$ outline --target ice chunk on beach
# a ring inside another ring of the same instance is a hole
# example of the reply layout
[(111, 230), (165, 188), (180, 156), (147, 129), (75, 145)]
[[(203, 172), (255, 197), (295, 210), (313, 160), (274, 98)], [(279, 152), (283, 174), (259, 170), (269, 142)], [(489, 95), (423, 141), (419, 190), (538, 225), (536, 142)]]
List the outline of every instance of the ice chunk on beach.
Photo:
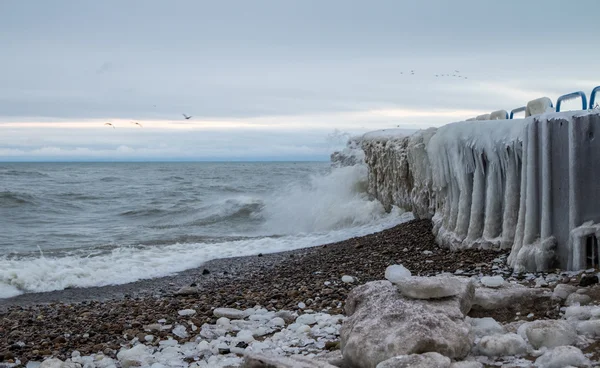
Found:
[(248, 330), (242, 330), (237, 333), (237, 339), (246, 343), (250, 343), (250, 342), (254, 341), (254, 339), (252, 331)]
[(499, 334), (503, 334), (506, 332), (504, 327), (501, 325), (494, 319), (490, 317), (486, 317), (482, 318), (469, 318), (468, 321), (471, 325), (471, 328), (474, 333), (476, 337), (481, 337), (489, 335)]
[(520, 355), (527, 352), (527, 345), (524, 339), (517, 334), (509, 333), (508, 334), (487, 336), (483, 337), (479, 342), (477, 346), (478, 349), (481, 354), (490, 357), (503, 356)]
[(342, 282), (347, 283), (352, 283), (354, 282), (354, 278), (353, 277), (348, 275), (344, 275), (341, 279)]
[(401, 280), (411, 276), (411, 272), (408, 269), (401, 265), (391, 265), (386, 268), (385, 273), (385, 278), (389, 281), (393, 283), (396, 283), (401, 281)]
[(542, 368), (562, 368), (570, 366), (577, 367), (587, 367), (591, 366), (589, 359), (584, 355), (580, 349), (572, 346), (560, 346), (546, 352), (535, 361), (535, 366)]
[(480, 281), (483, 285), (490, 288), (497, 288), (503, 285), (504, 284), (504, 280), (502, 276), (483, 276)]
[(312, 325), (316, 323), (317, 323), (315, 316), (316, 315), (310, 314), (303, 314), (298, 317), (297, 316), (296, 323), (303, 325), (302, 324), (308, 325)]
[(153, 365), (152, 364), (155, 360), (152, 354), (152, 349), (142, 344), (139, 344), (129, 349), (122, 348), (117, 355), (117, 358), (123, 368), (145, 366)]
[(565, 345), (571, 345), (577, 340), (577, 334), (575, 329), (572, 325), (565, 321), (557, 320), (536, 320), (538, 321), (529, 322), (525, 328), (526, 335), (531, 345), (537, 349), (544, 347), (550, 348)]
[(172, 330), (173, 334), (180, 338), (186, 338), (189, 336), (186, 330), (186, 327), (182, 325), (176, 325), (176, 327)]
[(190, 316), (195, 314), (197, 312), (193, 309), (186, 309), (182, 310), (179, 310), (178, 313), (181, 316)]
[(245, 318), (246, 314), (244, 311), (239, 310), (232, 308), (217, 308), (213, 310), (213, 315), (218, 318), (221, 317), (225, 317), (231, 319), (241, 319)]

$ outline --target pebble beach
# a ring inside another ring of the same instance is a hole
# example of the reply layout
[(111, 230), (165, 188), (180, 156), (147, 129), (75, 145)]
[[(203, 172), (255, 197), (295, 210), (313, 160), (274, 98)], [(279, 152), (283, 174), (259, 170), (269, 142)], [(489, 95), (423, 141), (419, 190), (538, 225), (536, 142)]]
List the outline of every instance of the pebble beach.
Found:
[[(75, 350), (84, 355), (100, 352), (106, 356), (114, 358), (123, 346), (128, 346), (135, 337), (144, 338), (147, 333), (143, 328), (164, 319), (168, 325), (188, 320), (198, 327), (206, 323), (215, 324), (218, 318), (212, 313), (215, 308), (226, 307), (244, 310), (258, 306), (269, 311), (287, 310), (300, 315), (305, 311), (325, 311), (332, 315), (343, 314), (344, 302), (350, 290), (360, 284), (381, 279), (387, 266), (400, 263), (410, 269), (414, 275), (428, 276), (443, 272), (458, 272), (466, 275), (492, 272), (493, 260), (506, 254), (498, 251), (451, 251), (437, 247), (431, 232), (431, 222), (427, 220), (414, 220), (381, 232), (340, 242), (302, 250), (212, 261), (199, 268), (173, 276), (122, 285), (83, 289), (71, 289), (55, 292), (24, 295), (0, 301), (0, 361), (6, 363), (40, 361), (50, 356), (65, 360)], [(165, 338), (171, 337), (182, 344), (191, 339), (178, 337), (169, 330), (161, 330), (156, 337)], [(178, 316), (178, 310), (195, 309), (194, 316)]]

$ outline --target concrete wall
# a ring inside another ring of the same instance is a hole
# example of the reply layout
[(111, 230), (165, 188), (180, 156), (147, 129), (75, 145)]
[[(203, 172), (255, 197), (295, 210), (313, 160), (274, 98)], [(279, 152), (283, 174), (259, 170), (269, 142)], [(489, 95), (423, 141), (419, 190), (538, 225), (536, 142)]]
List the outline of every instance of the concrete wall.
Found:
[(373, 134), (363, 138), (362, 145), (369, 170), (369, 191), (388, 208), (395, 205), (414, 212), (417, 217), (433, 219), (436, 238), (439, 244), (453, 249), (468, 248), (497, 248), (512, 249), (508, 262), (518, 271), (540, 271), (556, 266), (566, 269), (579, 269), (585, 262), (585, 238), (600, 231), (594, 225), (600, 223), (600, 179), (594, 176), (600, 173), (600, 124), (600, 112), (572, 112), (539, 115), (523, 119), (462, 122), (420, 132), (408, 137)]

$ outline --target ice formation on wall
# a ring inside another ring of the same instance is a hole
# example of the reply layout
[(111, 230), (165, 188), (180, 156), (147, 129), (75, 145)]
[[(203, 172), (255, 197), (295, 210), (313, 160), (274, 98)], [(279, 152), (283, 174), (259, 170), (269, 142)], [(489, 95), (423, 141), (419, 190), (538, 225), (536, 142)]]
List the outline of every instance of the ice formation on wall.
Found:
[[(600, 233), (593, 224), (600, 222), (600, 182), (591, 176), (588, 172), (600, 172), (600, 141), (594, 140), (594, 134), (600, 127), (600, 113), (596, 111), (546, 114), (511, 120), (465, 121), (420, 131), (409, 136), (384, 131), (369, 133), (360, 139), (369, 171), (369, 192), (389, 208), (394, 204), (412, 212), (419, 218), (432, 218), (436, 237), (439, 244), (455, 249), (466, 248), (492, 248), (511, 249), (509, 264), (519, 271), (545, 270), (555, 265), (571, 269), (584, 268), (586, 261), (586, 243), (584, 237)], [(546, 101), (539, 100), (531, 107), (533, 111), (546, 108)]]

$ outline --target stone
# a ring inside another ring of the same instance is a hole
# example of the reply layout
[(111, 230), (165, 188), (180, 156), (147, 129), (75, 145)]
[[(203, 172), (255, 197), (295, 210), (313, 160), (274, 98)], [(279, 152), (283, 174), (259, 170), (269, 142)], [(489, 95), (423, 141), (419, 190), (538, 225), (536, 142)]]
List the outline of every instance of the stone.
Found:
[(597, 275), (583, 275), (580, 280), (579, 285), (580, 286), (585, 287), (600, 283)]
[(527, 352), (527, 344), (523, 338), (517, 334), (511, 333), (500, 335), (484, 336), (477, 345), (477, 348), (480, 354), (490, 357), (507, 356), (520, 355)]
[(502, 276), (485, 276), (480, 279), (483, 286), (491, 288), (497, 288), (503, 285), (504, 284), (504, 280)]
[(294, 315), (292, 312), (284, 310), (282, 310), (275, 313), (275, 317), (277, 317), (281, 318), (287, 323), (292, 323), (294, 322), (296, 317)]
[(138, 344), (130, 349), (122, 348), (117, 354), (117, 358), (120, 363), (122, 368), (136, 367), (152, 365), (154, 362), (154, 358), (152, 355), (152, 349), (142, 344)]
[(584, 355), (580, 349), (572, 346), (560, 346), (546, 352), (535, 360), (535, 367), (544, 368), (564, 368), (569, 366), (576, 367), (591, 367), (591, 363), (588, 358)]
[(213, 310), (213, 315), (218, 318), (223, 317), (225, 317), (231, 319), (242, 319), (246, 317), (246, 313), (243, 311), (232, 308), (217, 308)]
[(473, 297), (472, 290), (454, 297), (426, 300), (405, 298), (390, 281), (375, 281), (360, 286), (352, 290), (348, 296), (345, 307), (347, 317), (340, 330), (341, 349), (344, 361), (348, 367), (375, 368), (380, 362), (397, 356), (416, 354), (423, 352), (436, 352), (451, 358), (460, 358), (466, 356), (471, 349), (473, 339), (469, 325), (465, 320), (465, 307), (471, 304)]
[(539, 289), (531, 288), (516, 284), (506, 283), (498, 288), (476, 287), (472, 309), (486, 311), (504, 308), (518, 308), (525, 302), (537, 304), (550, 301), (552, 294), (544, 289)]
[(474, 283), (470, 280), (452, 276), (436, 276), (432, 277), (409, 277), (401, 279), (396, 285), (398, 289), (404, 296), (415, 299), (434, 299), (450, 297), (466, 293), (474, 294)]
[(403, 266), (401, 265), (391, 265), (386, 268), (385, 273), (385, 278), (389, 281), (393, 283), (399, 282), (403, 279), (411, 276), (411, 272)]
[(354, 283), (355, 279), (351, 276), (347, 275), (343, 275), (345, 276), (342, 276), (341, 281), (345, 283)]
[(506, 332), (505, 328), (497, 322), (497, 321), (490, 317), (485, 317), (483, 318), (469, 318), (466, 320), (470, 323), (472, 330), (476, 337), (481, 337), (490, 335), (501, 334), (505, 334)]
[(245, 355), (244, 363), (242, 367), (245, 368), (338, 368), (328, 363), (301, 356), (293, 356), (289, 357), (279, 356), (270, 356), (259, 354)]
[(571, 293), (567, 298), (564, 305), (568, 306), (579, 305), (583, 306), (591, 303), (592, 299), (589, 295), (576, 293)]
[(432, 352), (428, 352), (430, 353), (405, 355), (391, 358), (380, 363), (375, 368), (428, 368), (432, 367), (441, 368), (449, 368), (451, 363), (450, 359), (438, 353)]
[(450, 368), (482, 368), (484, 367), (482, 363), (475, 361), (462, 361), (458, 362), (455, 362), (450, 365)]
[(582, 321), (578, 323), (577, 324), (577, 331), (579, 334), (594, 338), (596, 337), (600, 337), (600, 320), (591, 320), (587, 321)]
[(39, 366), (39, 368), (61, 368), (62, 364), (63, 366), (63, 361), (59, 359), (55, 358), (51, 358), (43, 361)]
[(575, 329), (572, 325), (565, 321), (559, 320), (538, 320), (536, 321), (528, 322), (524, 328), (525, 333), (530, 344), (536, 349), (543, 347), (551, 348), (566, 345), (572, 345), (577, 340), (577, 334)]
[(188, 295), (194, 295), (199, 294), (200, 290), (196, 287), (188, 286), (184, 286), (175, 292), (175, 295), (185, 296)]
[(183, 309), (185, 310), (180, 310), (178, 311), (178, 315), (183, 316), (190, 316), (196, 314), (196, 311), (193, 309)]
[(565, 300), (571, 294), (575, 292), (577, 288), (575, 286), (567, 284), (558, 284), (554, 289), (552, 296), (554, 299), (558, 299)]
[(299, 324), (309, 325), (313, 325), (318, 322), (317, 321), (315, 315), (311, 314), (304, 314), (297, 317), (295, 322)]

